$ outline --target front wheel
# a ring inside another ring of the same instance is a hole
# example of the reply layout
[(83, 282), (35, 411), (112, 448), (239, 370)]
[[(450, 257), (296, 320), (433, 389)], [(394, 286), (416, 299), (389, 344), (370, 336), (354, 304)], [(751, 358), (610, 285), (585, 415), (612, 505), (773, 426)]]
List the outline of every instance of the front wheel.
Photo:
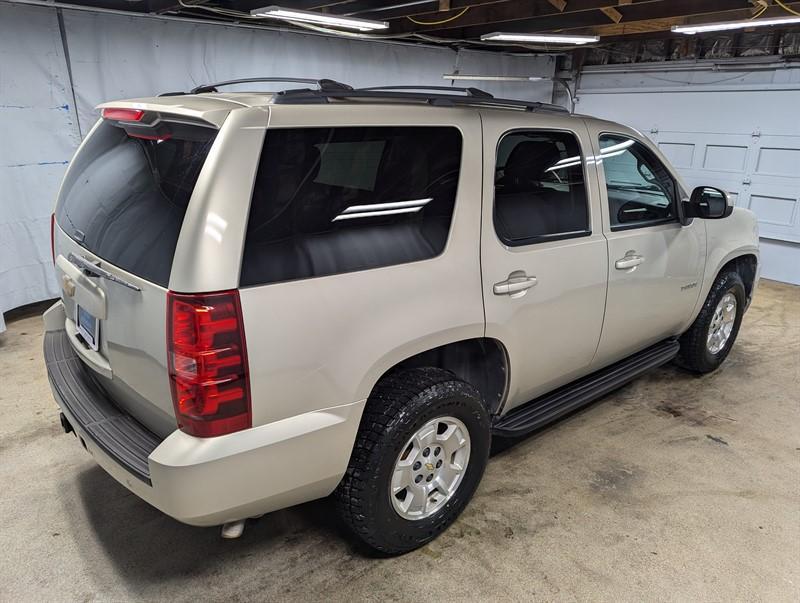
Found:
[(416, 368), (389, 375), (376, 386), (367, 403), (348, 469), (335, 494), (340, 514), (353, 533), (375, 550), (388, 554), (401, 554), (417, 548), (434, 539), (458, 517), (476, 490), (487, 462), (491, 439), (489, 417), (475, 388), (446, 371), (435, 368)]
[(736, 271), (727, 271), (717, 277), (698, 316), (690, 328), (680, 338), (680, 352), (677, 360), (678, 364), (694, 372), (701, 373), (708, 373), (719, 367), (727, 356), (738, 334), (746, 303), (746, 292), (741, 276)]

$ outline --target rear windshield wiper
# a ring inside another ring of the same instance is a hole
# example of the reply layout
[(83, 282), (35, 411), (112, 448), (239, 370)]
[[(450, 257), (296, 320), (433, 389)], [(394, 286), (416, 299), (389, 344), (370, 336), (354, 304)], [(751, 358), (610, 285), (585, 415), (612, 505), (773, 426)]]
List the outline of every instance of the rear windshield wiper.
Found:
[(100, 277), (119, 284), (135, 291), (141, 291), (141, 288), (101, 268), (97, 265), (82, 257), (70, 253), (67, 258), (69, 262), (81, 269), (86, 273), (93, 276)]

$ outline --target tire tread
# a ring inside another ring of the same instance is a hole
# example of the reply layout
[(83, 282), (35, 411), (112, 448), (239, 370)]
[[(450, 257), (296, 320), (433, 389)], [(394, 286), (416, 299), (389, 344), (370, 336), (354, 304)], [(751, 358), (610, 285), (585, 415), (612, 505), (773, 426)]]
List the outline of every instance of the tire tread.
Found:
[(675, 362), (681, 367), (692, 372), (703, 374), (713, 371), (724, 361), (733, 345), (739, 330), (743, 308), (743, 299), (736, 299), (739, 303), (737, 310), (738, 314), (730, 340), (715, 361), (709, 361), (706, 349), (706, 338), (708, 326), (719, 301), (725, 292), (740, 286), (742, 294), (744, 293), (744, 283), (738, 272), (732, 269), (721, 273), (714, 282), (697, 317), (690, 327), (680, 338), (680, 350)]
[[(377, 449), (387, 443), (384, 436), (390, 423), (404, 413), (414, 398), (437, 388), (448, 389), (453, 387), (453, 382), (472, 388), (469, 384), (458, 379), (452, 372), (432, 367), (421, 367), (391, 373), (382, 379), (374, 388), (366, 404), (347, 470), (334, 495), (336, 510), (346, 525), (369, 546), (384, 553), (393, 554), (408, 550), (388, 546), (380, 536), (374, 532), (368, 518), (366, 489), (376, 480), (376, 476), (364, 473), (360, 468), (370, 467)], [(447, 527), (449, 522), (442, 525), (440, 531)]]

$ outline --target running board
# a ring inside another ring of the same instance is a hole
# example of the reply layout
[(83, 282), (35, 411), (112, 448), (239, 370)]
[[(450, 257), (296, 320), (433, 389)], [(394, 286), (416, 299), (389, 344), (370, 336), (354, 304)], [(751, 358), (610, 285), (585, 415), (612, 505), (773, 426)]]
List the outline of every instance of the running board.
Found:
[(544, 426), (558, 418), (589, 403), (622, 386), (645, 372), (668, 362), (676, 356), (679, 350), (679, 342), (674, 339), (668, 339), (614, 364), (533, 400), (496, 419), (492, 429), (494, 436), (513, 437), (524, 435)]

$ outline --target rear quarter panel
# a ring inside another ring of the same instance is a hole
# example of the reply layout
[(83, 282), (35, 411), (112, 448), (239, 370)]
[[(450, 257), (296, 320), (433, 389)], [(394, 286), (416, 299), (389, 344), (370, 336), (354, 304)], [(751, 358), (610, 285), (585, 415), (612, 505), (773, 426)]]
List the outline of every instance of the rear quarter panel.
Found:
[(365, 399), (380, 376), (391, 366), (419, 352), (453, 341), (484, 336), (484, 323), (479, 254), (481, 198), (481, 128), (477, 111), (402, 106), (370, 107), (343, 105), (319, 109), (297, 106), (275, 106), (271, 108), (270, 127), (429, 125), (456, 126), (463, 136), (460, 178), (450, 234), (443, 254), (428, 260), (361, 271), (240, 289), (247, 339), (254, 426), (315, 410), (353, 403)]

